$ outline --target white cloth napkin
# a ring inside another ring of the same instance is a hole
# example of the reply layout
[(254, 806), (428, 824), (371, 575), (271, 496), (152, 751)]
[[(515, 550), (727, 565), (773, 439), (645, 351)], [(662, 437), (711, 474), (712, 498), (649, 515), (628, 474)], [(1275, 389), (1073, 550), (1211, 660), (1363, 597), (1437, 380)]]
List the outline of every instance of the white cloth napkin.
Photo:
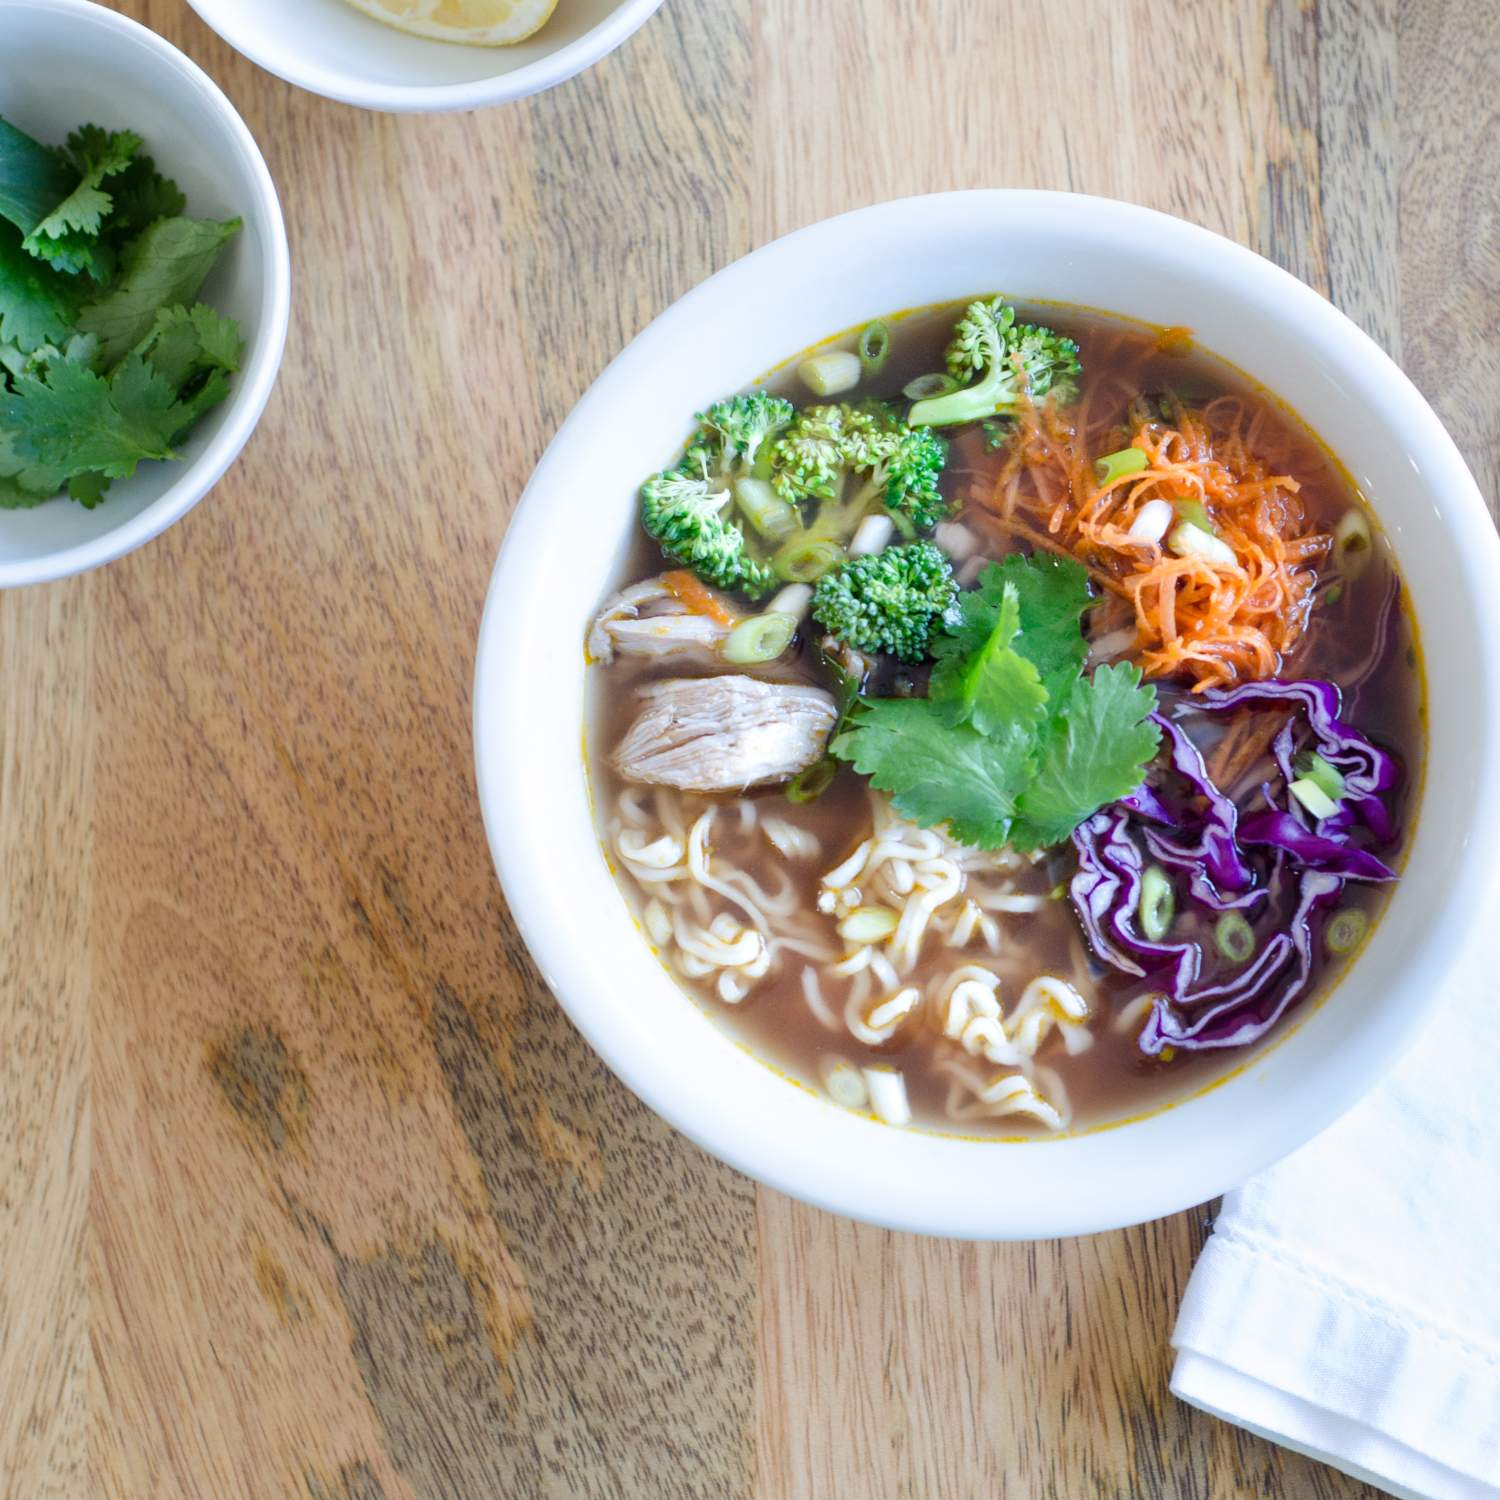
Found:
[(1178, 1350), (1172, 1392), (1198, 1407), (1401, 1496), (1435, 1500), (1500, 1500), (1500, 949), (1500, 901), (1493, 899), (1432, 1026), (1394, 1073), (1352, 1112), (1296, 1154), (1226, 1196), (1215, 1229), (1190, 1279), (1171, 1342)]

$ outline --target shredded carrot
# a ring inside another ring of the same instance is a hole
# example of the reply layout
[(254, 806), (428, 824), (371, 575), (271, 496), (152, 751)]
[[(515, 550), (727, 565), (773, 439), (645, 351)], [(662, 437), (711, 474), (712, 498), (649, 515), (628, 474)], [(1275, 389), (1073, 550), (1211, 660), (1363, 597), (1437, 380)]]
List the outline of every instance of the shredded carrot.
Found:
[(708, 616), (727, 628), (733, 628), (741, 618), (723, 600), (689, 571), (679, 570), (662, 574), (660, 581), (690, 612)]
[[(1175, 407), (1168, 423), (1133, 403), (1131, 444), (1146, 454), (1147, 468), (1100, 485), (1095, 481), (1089, 449), (1111, 451), (1084, 439), (1089, 430), (1086, 399), (1067, 411), (1023, 401), (1014, 436), (982, 506), (995, 530), (1080, 561), (1098, 583), (1129, 600), (1135, 612), (1136, 636), (1133, 654), (1148, 678), (1189, 675), (1197, 690), (1273, 675), (1303, 633), (1311, 606), (1318, 563), (1332, 543), (1307, 520), (1295, 477), (1273, 473), (1255, 449), (1259, 417), (1247, 423), (1243, 403), (1228, 397), (1199, 410)], [(1235, 555), (1233, 564), (1195, 555), (1178, 557), (1159, 544), (1130, 538), (1129, 531), (1142, 506), (1154, 499), (1199, 505), (1216, 533)], [(1118, 448), (1118, 428), (1098, 435)]]

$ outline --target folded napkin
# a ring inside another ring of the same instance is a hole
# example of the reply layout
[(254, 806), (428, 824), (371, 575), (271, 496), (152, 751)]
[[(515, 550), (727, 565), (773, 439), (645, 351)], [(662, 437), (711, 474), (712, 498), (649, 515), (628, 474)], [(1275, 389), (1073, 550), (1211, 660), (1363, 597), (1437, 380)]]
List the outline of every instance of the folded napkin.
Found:
[(1436, 1500), (1500, 1500), (1500, 963), (1500, 902), (1493, 899), (1431, 1028), (1389, 1079), (1347, 1116), (1293, 1156), (1229, 1194), (1185, 1293), (1172, 1341), (1178, 1350), (1172, 1392), (1196, 1406), (1399, 1495)]

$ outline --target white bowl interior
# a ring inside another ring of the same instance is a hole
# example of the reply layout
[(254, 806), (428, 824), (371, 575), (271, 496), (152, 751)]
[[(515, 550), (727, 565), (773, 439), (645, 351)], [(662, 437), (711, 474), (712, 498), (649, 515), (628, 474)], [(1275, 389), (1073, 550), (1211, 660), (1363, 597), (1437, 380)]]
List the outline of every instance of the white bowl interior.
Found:
[[(537, 467), (503, 546), (486, 607), (476, 677), (476, 765), (490, 842), (514, 913), (552, 989), (606, 1060), (653, 1108), (709, 1149), (763, 1182), (841, 1213), (900, 1228), (977, 1238), (1025, 1238), (1102, 1230), (1204, 1201), (1299, 1146), (1355, 1102), (1417, 1035), (1473, 917), (1500, 822), (1500, 659), (1480, 605), (1500, 552), (1476, 487), (1437, 418), (1386, 356), (1316, 293), (1248, 251), (1182, 222), (1118, 203), (1059, 193), (958, 193), (871, 208), (822, 223), (758, 250), (696, 289), (641, 333), (586, 394)], [(635, 485), (673, 452), (706, 402), (743, 386), (802, 348), (874, 316), (984, 292), (1092, 306), (1157, 325), (1190, 325), (1200, 342), (1284, 399), (1342, 460), (1379, 514), (1396, 550), (1425, 641), (1443, 644), (1427, 658), (1430, 745), (1421, 815), (1401, 882), (1365, 950), (1344, 980), (1283, 1036), (1214, 1088), (1142, 1120), (1044, 1143), (979, 1142), (886, 1127), (836, 1109), (756, 1062), (672, 983), (634, 925), (598, 847), (579, 748), (583, 727), (582, 636), (633, 525)]]
[(115, 481), (102, 504), (89, 511), (64, 496), (30, 510), (0, 510), (0, 586), (62, 576), (119, 556), (179, 518), (218, 478), (253, 428), (272, 386), (284, 343), (289, 295), (289, 273), (283, 224), (273, 185), (255, 143), (224, 96), (191, 61), (134, 22), (81, 0), (0, 0), (5, 46), (0, 62), (0, 116), (45, 144), (59, 144), (82, 122), (138, 132), (160, 171), (178, 182), (192, 217), (246, 221), (211, 271), (199, 297), (238, 321), (247, 352), (228, 399), (204, 417), (181, 446), (185, 462), (144, 462), (130, 479)]
[(235, 48), (284, 80), (327, 97), (374, 109), (408, 111), (466, 109), (526, 96), (572, 76), (617, 46), (650, 16), (661, 0), (560, 0), (551, 18), (532, 37), (509, 47), (474, 47), (415, 37), (372, 19), (342, 0), (261, 0), (253, 6), (238, 0), (189, 0), (205, 21)]

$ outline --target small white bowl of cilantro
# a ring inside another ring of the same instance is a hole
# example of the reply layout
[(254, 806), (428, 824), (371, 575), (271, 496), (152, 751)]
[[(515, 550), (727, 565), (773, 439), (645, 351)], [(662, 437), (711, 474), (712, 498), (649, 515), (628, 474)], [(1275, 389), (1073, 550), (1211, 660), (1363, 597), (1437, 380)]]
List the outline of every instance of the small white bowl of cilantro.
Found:
[(266, 404), (281, 361), (288, 321), (290, 276), (286, 238), (276, 191), (254, 140), (228, 100), (199, 68), (145, 27), (86, 0), (0, 0), (6, 67), (0, 75), (0, 587), (61, 578), (111, 561), (161, 533), (208, 492), (243, 447)]

